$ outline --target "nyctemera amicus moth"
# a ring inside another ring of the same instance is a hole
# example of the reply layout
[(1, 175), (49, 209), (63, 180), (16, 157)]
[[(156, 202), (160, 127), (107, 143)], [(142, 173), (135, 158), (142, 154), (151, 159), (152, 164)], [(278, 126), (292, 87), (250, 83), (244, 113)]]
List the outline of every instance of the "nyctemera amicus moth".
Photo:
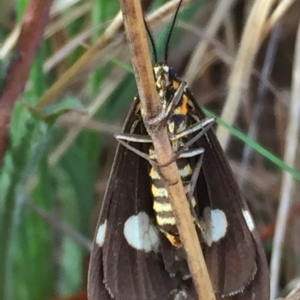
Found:
[[(155, 164), (155, 152), (142, 120), (139, 102), (136, 98), (125, 122), (123, 133), (117, 137), (121, 143), (118, 147), (99, 218), (92, 250), (89, 271), (88, 294), (90, 300), (109, 300), (113, 299), (126, 300), (194, 300), (198, 299), (188, 268), (184, 250), (181, 244), (171, 206), (168, 200), (168, 192)], [(209, 273), (217, 299), (248, 300), (269, 300), (269, 281), (267, 264), (263, 248), (257, 234), (249, 209), (240, 194), (239, 189), (223, 152), (212, 129), (214, 119), (207, 118), (184, 83), (167, 64), (168, 48), (169, 41), (182, 0), (181, 0), (176, 11), (167, 40), (164, 63), (158, 63), (154, 42), (148, 28), (148, 32), (154, 51), (155, 62), (154, 73), (159, 96), (167, 113), (165, 122), (181, 176), (188, 198)]]

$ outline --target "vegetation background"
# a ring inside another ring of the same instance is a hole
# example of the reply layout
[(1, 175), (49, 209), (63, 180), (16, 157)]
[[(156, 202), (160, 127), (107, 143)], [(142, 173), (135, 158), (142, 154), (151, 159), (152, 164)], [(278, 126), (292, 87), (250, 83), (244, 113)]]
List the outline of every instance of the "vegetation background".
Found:
[[(0, 299), (41, 300), (75, 295), (73, 299), (86, 299), (85, 291), (87, 264), (97, 218), (117, 143), (112, 134), (121, 132), (123, 122), (136, 91), (129, 53), (122, 26), (111, 27), (119, 10), (119, 2), (115, 0), (55, 0), (51, 8), (50, 21), (46, 29), (43, 42), (37, 54), (23, 93), (14, 106), (9, 127), (9, 142), (0, 170)], [(169, 64), (175, 68), (179, 76), (187, 80), (196, 98), (209, 112), (221, 117), (219, 124), (233, 135), (222, 141), (236, 177), (251, 209), (268, 256), (272, 260), (271, 275), (279, 295), (284, 295), (300, 281), (300, 184), (300, 163), (298, 150), (300, 113), (299, 102), (300, 39), (299, 35), (300, 1), (263, 1), (271, 7), (262, 23), (261, 31), (256, 27), (262, 15), (255, 8), (260, 0), (198, 0), (182, 9), (170, 46)], [(5, 90), (10, 67), (19, 57), (14, 48), (13, 33), (17, 36), (29, 0), (0, 1), (0, 99)], [(159, 53), (163, 56), (166, 34), (172, 13), (163, 13), (154, 20), (150, 19), (167, 1), (142, 0), (142, 3), (155, 37)], [(233, 105), (230, 96), (236, 89), (237, 101)], [(283, 242), (282, 259), (275, 252)], [(90, 59), (78, 66), (84, 54)], [(75, 68), (74, 77), (69, 77), (70, 67)], [(99, 45), (93, 55), (87, 50)], [(231, 118), (226, 112), (234, 111), (238, 112)], [(286, 235), (279, 232), (287, 226)], [(277, 241), (272, 244), (274, 233)], [(195, 56), (200, 61), (195, 65)]]

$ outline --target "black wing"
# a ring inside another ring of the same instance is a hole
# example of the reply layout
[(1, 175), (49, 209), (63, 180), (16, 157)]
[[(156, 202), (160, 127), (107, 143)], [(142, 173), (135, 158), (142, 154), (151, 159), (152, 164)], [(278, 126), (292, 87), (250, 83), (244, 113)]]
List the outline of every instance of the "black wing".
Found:
[[(216, 243), (212, 243), (210, 247), (203, 244), (203, 251), (215, 292), (225, 299), (230, 295), (229, 299), (235, 300), (239, 299), (264, 300), (269, 300), (269, 279), (267, 263), (263, 247), (256, 231), (251, 225), (251, 215), (248, 207), (241, 195), (236, 181), (223, 151), (219, 143), (213, 130), (211, 128), (205, 136), (200, 138), (195, 144), (196, 147), (201, 147), (205, 149), (203, 161), (200, 174), (196, 185), (195, 192), (196, 201), (200, 208), (200, 218), (202, 217), (201, 212), (207, 205), (212, 210), (217, 209), (221, 210), (225, 213), (228, 225), (226, 235)], [(195, 108), (195, 113), (201, 120), (206, 117), (203, 111), (198, 105), (190, 91), (187, 90), (187, 95), (192, 101)], [(244, 215), (249, 218), (247, 223)]]

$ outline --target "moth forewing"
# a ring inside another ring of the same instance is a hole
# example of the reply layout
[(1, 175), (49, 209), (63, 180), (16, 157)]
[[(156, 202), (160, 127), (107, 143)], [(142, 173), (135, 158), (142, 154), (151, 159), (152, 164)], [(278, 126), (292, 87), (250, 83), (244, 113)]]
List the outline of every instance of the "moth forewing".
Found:
[[(222, 295), (222, 299), (226, 298), (225, 296), (235, 295), (236, 299), (269, 299), (269, 279), (268, 268), (264, 250), (257, 233), (248, 206), (242, 197), (230, 167), (222, 149), (213, 131), (209, 130), (204, 138), (200, 139), (195, 143), (199, 147), (203, 147), (205, 151), (200, 175), (197, 182), (196, 195), (199, 205), (203, 207), (204, 203), (208, 203), (211, 210), (219, 210), (223, 211), (226, 218), (227, 228), (223, 238), (209, 246), (203, 242), (205, 258), (216, 293)], [(202, 119), (206, 116), (196, 102), (191, 92), (187, 89), (187, 96), (193, 101), (196, 119)], [(224, 228), (224, 219), (218, 225)], [(247, 298), (246, 293), (251, 297)], [(204, 200), (208, 197), (208, 201)]]
[[(106, 193), (105, 194), (93, 244), (90, 264), (88, 285), (89, 299), (126, 299), (131, 300), (166, 299), (179, 285), (181, 279), (177, 276), (171, 276), (164, 271), (163, 264), (159, 251), (160, 237), (161, 233), (155, 227), (151, 198), (149, 174), (150, 166), (148, 162), (120, 144), (116, 154)], [(143, 123), (138, 121), (141, 115), (136, 115), (137, 103), (135, 103), (124, 126), (124, 132), (145, 135), (146, 133)], [(138, 150), (147, 152), (149, 146), (143, 143), (135, 143)], [(101, 233), (101, 244), (97, 238), (99, 233), (105, 226), (105, 234)]]

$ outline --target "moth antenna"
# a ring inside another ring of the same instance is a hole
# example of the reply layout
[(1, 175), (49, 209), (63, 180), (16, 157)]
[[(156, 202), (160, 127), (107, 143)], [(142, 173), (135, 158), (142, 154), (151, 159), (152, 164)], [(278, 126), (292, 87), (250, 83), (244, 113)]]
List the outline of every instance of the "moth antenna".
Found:
[(146, 21), (144, 17), (144, 22), (148, 37), (150, 41), (152, 56), (155, 64), (156, 63), (158, 62), (157, 52), (155, 43), (152, 32), (149, 27), (147, 22)]
[(167, 62), (168, 57), (169, 53), (169, 46), (171, 38), (173, 31), (177, 18), (179, 10), (183, 1), (184, 0), (180, 0), (174, 15), (171, 23), (167, 38), (166, 43), (165, 49), (164, 62)]

